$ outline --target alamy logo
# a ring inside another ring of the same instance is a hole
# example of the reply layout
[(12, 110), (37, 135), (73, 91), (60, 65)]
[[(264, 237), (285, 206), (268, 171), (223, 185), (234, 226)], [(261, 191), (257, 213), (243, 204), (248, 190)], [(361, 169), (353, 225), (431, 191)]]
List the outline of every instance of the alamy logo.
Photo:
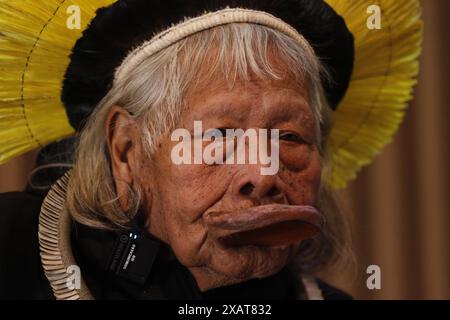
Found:
[(381, 288), (381, 268), (377, 265), (371, 265), (367, 267), (366, 273), (370, 276), (367, 278), (366, 285), (369, 290), (376, 290), (374, 289), (380, 290)]
[(79, 6), (77, 5), (71, 5), (67, 8), (66, 12), (69, 16), (66, 21), (66, 27), (71, 30), (77, 29), (77, 30), (81, 29), (81, 10)]
[(194, 128), (193, 137), (189, 130), (185, 129), (178, 129), (174, 130), (171, 136), (171, 141), (180, 141), (172, 148), (171, 157), (173, 163), (178, 165), (185, 164), (205, 164), (209, 165), (220, 164), (262, 164), (260, 171), (261, 175), (276, 175), (279, 169), (279, 129), (248, 129), (244, 131), (243, 129), (208, 129), (203, 133), (202, 121), (194, 121)]
[(75, 265), (70, 265), (67, 269), (66, 271), (69, 275), (66, 280), (66, 287), (70, 290), (80, 289), (81, 287), (81, 272), (79, 266)]
[(376, 5), (369, 5), (367, 9), (367, 14), (371, 15), (367, 18), (367, 28), (370, 30), (379, 30), (382, 28), (381, 21), (381, 10), (380, 6)]

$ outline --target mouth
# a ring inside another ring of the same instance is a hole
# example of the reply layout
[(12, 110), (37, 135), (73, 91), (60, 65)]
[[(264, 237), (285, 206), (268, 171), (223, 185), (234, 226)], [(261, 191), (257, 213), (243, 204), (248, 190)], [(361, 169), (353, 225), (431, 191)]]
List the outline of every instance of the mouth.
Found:
[(233, 211), (223, 211), (209, 212), (205, 214), (204, 220), (208, 228), (208, 232), (215, 238), (227, 246), (241, 246), (246, 245), (269, 246), (275, 246), (295, 244), (302, 240), (308, 239), (313, 237), (320, 232), (324, 223), (323, 217), (315, 207), (303, 205), (291, 205), (271, 204)]

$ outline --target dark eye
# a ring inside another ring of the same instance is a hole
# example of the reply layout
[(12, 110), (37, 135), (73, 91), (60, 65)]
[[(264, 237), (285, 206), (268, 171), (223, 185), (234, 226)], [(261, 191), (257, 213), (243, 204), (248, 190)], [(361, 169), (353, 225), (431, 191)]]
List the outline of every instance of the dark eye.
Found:
[(293, 132), (282, 132), (279, 137), (281, 141), (282, 140), (292, 142), (304, 143), (305, 142), (303, 138), (299, 135)]
[(213, 129), (209, 129), (204, 133), (204, 137), (209, 139), (209, 137), (214, 136), (215, 136), (217, 140), (220, 134), (222, 138), (226, 138), (227, 137), (227, 133), (226, 130), (230, 128), (215, 128)]
[(226, 130), (230, 128), (219, 128), (215, 129), (215, 130), (219, 131), (222, 135), (224, 137), (228, 136), (227, 135), (227, 134)]

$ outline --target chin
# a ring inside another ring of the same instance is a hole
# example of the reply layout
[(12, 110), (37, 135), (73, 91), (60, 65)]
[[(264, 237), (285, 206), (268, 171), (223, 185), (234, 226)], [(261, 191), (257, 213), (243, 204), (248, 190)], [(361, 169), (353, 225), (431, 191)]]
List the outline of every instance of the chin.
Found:
[(248, 246), (229, 247), (219, 246), (215, 251), (209, 269), (227, 279), (232, 284), (243, 282), (251, 279), (268, 277), (278, 272), (289, 263), (299, 245), (265, 246), (258, 246), (250, 245)]
[(298, 245), (284, 245), (286, 246), (269, 247), (249, 246), (245, 246), (233, 248), (223, 248), (213, 251), (211, 262), (201, 267), (189, 268), (194, 276), (201, 291), (207, 291), (212, 289), (241, 283), (252, 279), (268, 277), (277, 273), (286, 266), (292, 257)]

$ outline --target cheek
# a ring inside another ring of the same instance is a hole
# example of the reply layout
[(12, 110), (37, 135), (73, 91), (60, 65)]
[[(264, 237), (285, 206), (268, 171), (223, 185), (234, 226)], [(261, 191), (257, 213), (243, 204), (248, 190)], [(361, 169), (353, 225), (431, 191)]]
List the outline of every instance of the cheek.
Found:
[(164, 195), (169, 194), (176, 203), (177, 207), (183, 210), (185, 215), (189, 215), (189, 221), (200, 216), (203, 212), (216, 202), (220, 198), (221, 198), (228, 188), (232, 173), (229, 167), (225, 166), (210, 166), (197, 164), (199, 165), (173, 165), (166, 173), (164, 185)]
[(181, 165), (174, 165), (166, 168), (160, 184), (159, 192), (160, 212), (163, 217), (166, 242), (170, 245), (181, 263), (187, 266), (193, 266), (202, 262), (205, 258), (199, 251), (205, 241), (206, 231), (203, 222), (201, 218), (204, 212), (216, 203), (224, 194), (228, 188), (231, 175), (230, 169), (225, 166)]
[(287, 187), (286, 193), (289, 201), (292, 204), (304, 204), (315, 205), (321, 180), (321, 159), (317, 148), (305, 145), (298, 148), (295, 150), (288, 150), (282, 153), (280, 149), (280, 159), (282, 165), (280, 169), (280, 178), (283, 180)]
[(188, 165), (184, 164), (177, 165), (172, 162), (170, 156), (170, 151), (161, 149), (159, 154), (155, 157), (154, 161), (158, 163), (156, 173), (156, 192), (152, 206), (152, 212), (155, 207), (157, 211), (156, 216), (160, 216), (166, 236), (165, 237), (174, 246), (174, 242), (195, 243), (201, 235), (203, 226), (200, 219), (203, 213), (223, 196), (227, 189), (231, 180), (232, 173), (230, 166), (209, 166), (201, 164)]
[(158, 181), (160, 192), (160, 196), (166, 199), (170, 197), (169, 202), (178, 205), (186, 211), (185, 213), (190, 215), (200, 213), (207, 209), (210, 204), (226, 190), (231, 172), (229, 166), (224, 166), (200, 164), (175, 164), (171, 158), (172, 149), (175, 145), (175, 142), (166, 142), (165, 147), (162, 147), (158, 155)]

